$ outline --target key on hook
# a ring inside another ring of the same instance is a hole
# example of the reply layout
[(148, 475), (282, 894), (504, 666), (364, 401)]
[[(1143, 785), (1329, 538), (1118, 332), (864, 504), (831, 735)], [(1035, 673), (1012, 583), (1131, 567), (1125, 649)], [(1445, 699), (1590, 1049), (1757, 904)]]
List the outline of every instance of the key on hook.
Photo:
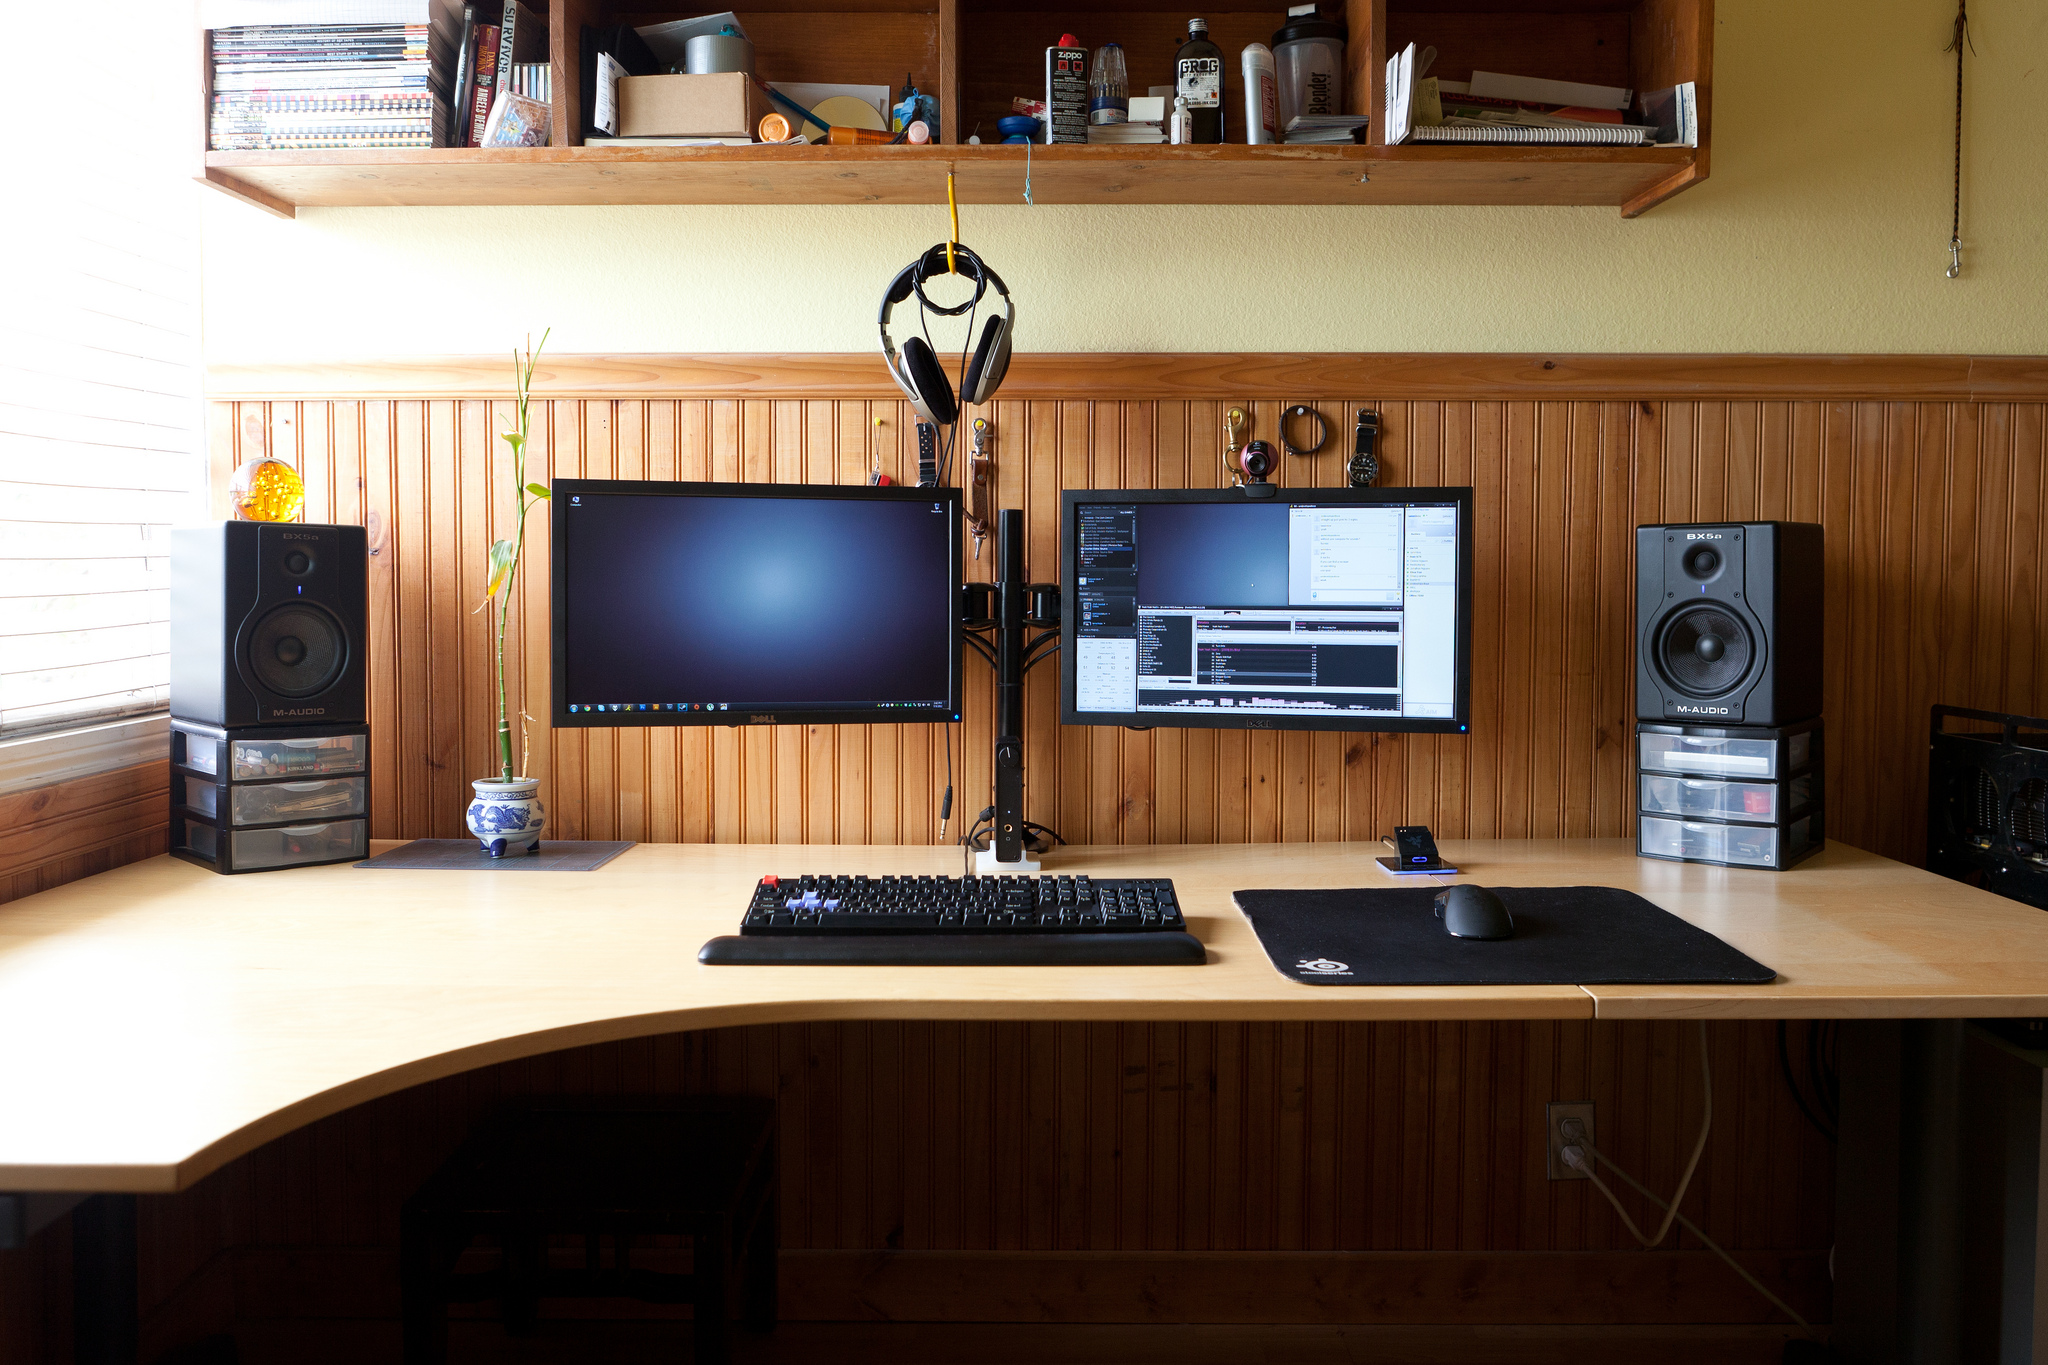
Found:
[(992, 470), (992, 458), (988, 450), (991, 428), (986, 419), (978, 417), (973, 422), (974, 448), (970, 458), (971, 501), (968, 516), (969, 527), (973, 538), (974, 558), (979, 560), (983, 543), (988, 533), (989, 511), (988, 505)]
[(1222, 459), (1232, 486), (1243, 486), (1241, 459), (1241, 454), (1249, 428), (1249, 417), (1242, 407), (1232, 406), (1225, 414), (1226, 436), (1226, 447)]

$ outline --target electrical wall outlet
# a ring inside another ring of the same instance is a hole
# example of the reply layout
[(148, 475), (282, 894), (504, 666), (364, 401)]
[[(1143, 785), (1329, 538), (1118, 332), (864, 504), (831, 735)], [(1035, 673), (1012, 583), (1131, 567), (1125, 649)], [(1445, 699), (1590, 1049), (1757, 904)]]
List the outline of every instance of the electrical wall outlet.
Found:
[(1566, 1120), (1574, 1120), (1583, 1125), (1583, 1131), (1573, 1130), (1585, 1144), (1597, 1143), (1595, 1128), (1595, 1102), (1590, 1101), (1552, 1102), (1546, 1105), (1546, 1132), (1547, 1136), (1546, 1173), (1549, 1180), (1580, 1180), (1588, 1178), (1588, 1173), (1566, 1165), (1559, 1154), (1573, 1140), (1564, 1132)]

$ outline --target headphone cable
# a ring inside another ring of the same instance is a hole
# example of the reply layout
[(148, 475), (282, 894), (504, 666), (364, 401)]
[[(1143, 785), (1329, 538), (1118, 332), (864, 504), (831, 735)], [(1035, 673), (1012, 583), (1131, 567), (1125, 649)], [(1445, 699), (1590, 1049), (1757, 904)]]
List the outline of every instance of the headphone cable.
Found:
[[(945, 440), (940, 450), (937, 470), (938, 486), (949, 486), (950, 467), (959, 428), (960, 408), (964, 406), (965, 396), (956, 386), (956, 414), (954, 422), (948, 425)], [(967, 327), (960, 354), (956, 385), (963, 385), (970, 349), (973, 343), (975, 324), (978, 320), (978, 297), (969, 309)], [(936, 348), (930, 339), (928, 313), (923, 305), (923, 296), (919, 294), (919, 318), (921, 331), (929, 349), (936, 355)]]
[[(956, 417), (948, 432), (940, 464), (940, 480), (942, 486), (948, 486), (951, 464), (966, 403), (966, 394), (956, 388)], [(978, 319), (978, 301), (970, 310), (966, 332), (961, 351), (958, 372), (959, 382), (963, 387), (970, 349), (973, 343), (974, 327)]]

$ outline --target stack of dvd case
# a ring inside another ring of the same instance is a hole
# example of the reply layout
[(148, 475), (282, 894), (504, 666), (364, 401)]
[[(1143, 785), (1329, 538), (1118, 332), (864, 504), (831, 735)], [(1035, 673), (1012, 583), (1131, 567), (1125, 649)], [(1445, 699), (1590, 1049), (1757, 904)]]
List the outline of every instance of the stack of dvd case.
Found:
[(435, 59), (435, 25), (420, 23), (253, 25), (213, 29), (210, 146), (215, 151), (389, 148), (427, 148), (445, 144), (449, 74)]

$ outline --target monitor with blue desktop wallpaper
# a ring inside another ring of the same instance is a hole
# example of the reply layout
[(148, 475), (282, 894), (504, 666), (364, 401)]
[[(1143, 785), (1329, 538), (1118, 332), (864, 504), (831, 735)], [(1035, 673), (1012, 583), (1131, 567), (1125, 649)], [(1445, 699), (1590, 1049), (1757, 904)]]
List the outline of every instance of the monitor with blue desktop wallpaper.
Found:
[(1240, 490), (1068, 490), (1062, 507), (1061, 562), (1068, 606), (1062, 628), (1061, 714), (1066, 724), (1345, 730), (1464, 733), (1470, 724), (1472, 491), (1462, 488), (1277, 489), (1271, 497), (1249, 498)]
[(923, 722), (957, 720), (960, 706), (960, 494), (958, 490), (566, 479), (552, 486), (552, 716), (556, 727), (769, 723)]

